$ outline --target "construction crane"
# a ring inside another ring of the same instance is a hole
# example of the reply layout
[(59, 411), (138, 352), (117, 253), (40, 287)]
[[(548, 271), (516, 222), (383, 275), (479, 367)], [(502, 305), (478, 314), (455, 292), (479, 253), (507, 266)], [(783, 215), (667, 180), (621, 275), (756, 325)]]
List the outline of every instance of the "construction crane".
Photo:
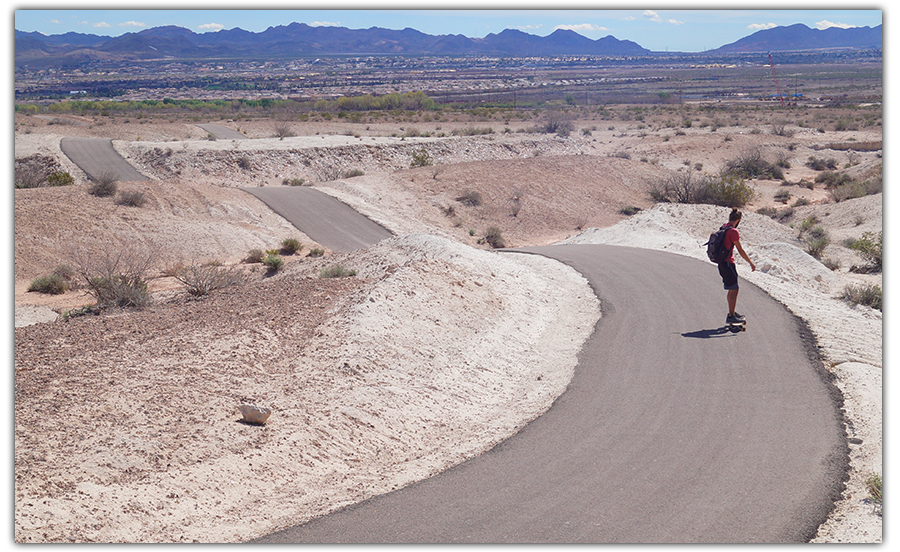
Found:
[(782, 107), (786, 106), (784, 100), (781, 90), (777, 77), (774, 64), (771, 53), (768, 54), (772, 75), (775, 82), (778, 95)]

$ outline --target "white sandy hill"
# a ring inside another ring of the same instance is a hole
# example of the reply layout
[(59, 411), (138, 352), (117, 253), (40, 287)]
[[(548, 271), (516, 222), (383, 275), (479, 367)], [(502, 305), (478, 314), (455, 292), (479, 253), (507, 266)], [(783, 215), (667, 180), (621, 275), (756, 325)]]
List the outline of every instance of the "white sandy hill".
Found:
[[(852, 439), (850, 479), (842, 500), (826, 523), (821, 526), (814, 542), (882, 542), (882, 517), (873, 514), (864, 481), (870, 474), (882, 472), (882, 312), (868, 307), (852, 305), (836, 297), (847, 284), (856, 281), (853, 274), (834, 272), (801, 249), (798, 232), (763, 215), (746, 213), (740, 227), (742, 242), (758, 269), (752, 273), (744, 261), (737, 257), (739, 276), (758, 286), (806, 322), (815, 335), (825, 362), (835, 376), (835, 383), (843, 393), (848, 436)], [(705, 205), (685, 205), (663, 204), (638, 214), (612, 227), (588, 230), (563, 242), (621, 245), (666, 251), (708, 261), (703, 244), (717, 227), (727, 220), (729, 209)], [(875, 209), (879, 228), (881, 219), (881, 195), (865, 198), (847, 208)], [(833, 214), (840, 228), (842, 217), (836, 210)]]

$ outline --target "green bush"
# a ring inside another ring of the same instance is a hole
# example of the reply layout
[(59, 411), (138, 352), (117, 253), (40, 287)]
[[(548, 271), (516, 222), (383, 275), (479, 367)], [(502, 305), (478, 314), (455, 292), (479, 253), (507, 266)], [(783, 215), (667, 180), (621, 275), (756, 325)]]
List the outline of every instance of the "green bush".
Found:
[(36, 292), (55, 295), (64, 293), (69, 289), (68, 282), (61, 276), (54, 274), (33, 279), (28, 288), (28, 292)]
[(704, 192), (701, 203), (708, 203), (716, 205), (734, 208), (741, 208), (754, 199), (756, 193), (754, 189), (741, 178), (731, 175), (727, 175), (717, 178), (710, 178), (706, 180)]
[(784, 180), (784, 173), (781, 167), (764, 160), (761, 153), (758, 149), (752, 149), (726, 162), (722, 171), (722, 175), (736, 177), (740, 179), (759, 179)]
[(873, 503), (879, 506), (883, 505), (883, 486), (882, 477), (877, 474), (871, 474), (866, 481), (866, 487), (871, 499)]
[(303, 186), (305, 182), (303, 178), (286, 178), (282, 180), (282, 185), (291, 186)]
[(314, 248), (310, 250), (309, 256), (315, 258), (324, 256), (325, 252), (324, 249), (320, 248)]
[(813, 156), (810, 156), (806, 162), (806, 166), (814, 170), (820, 171), (827, 170), (835, 170), (837, 167), (837, 162), (834, 158), (824, 159)]
[(320, 278), (330, 278), (349, 277), (356, 276), (357, 272), (358, 271), (350, 269), (350, 271), (340, 264), (336, 264), (324, 269), (320, 270), (319, 274)]
[(262, 262), (267, 268), (270, 273), (276, 272), (283, 267), (284, 261), (277, 250), (267, 250), (266, 255)]
[(412, 160), (410, 166), (412, 168), (428, 166), (432, 165), (433, 163), (432, 159), (428, 152), (424, 149), (421, 149), (420, 151), (412, 153)]
[(496, 227), (490, 227), (485, 234), (484, 241), (490, 245), (491, 247), (496, 249), (505, 247), (505, 243), (501, 234), (501, 230)]
[(290, 254), (295, 254), (300, 251), (304, 248), (297, 238), (285, 238), (281, 243), (281, 249), (283, 253)]
[(859, 239), (850, 241), (847, 245), (850, 249), (857, 251), (866, 261), (871, 268), (879, 271), (882, 267), (883, 239), (883, 232), (879, 232), (876, 239), (875, 233), (870, 232), (865, 232)]
[(47, 178), (47, 183), (51, 186), (66, 186), (74, 184), (74, 179), (68, 172), (62, 171), (57, 171), (50, 174)]
[(881, 287), (877, 285), (870, 285), (861, 284), (857, 285), (850, 285), (846, 286), (840, 297), (840, 298), (855, 304), (859, 304), (877, 309), (882, 311), (882, 304), (883, 296)]

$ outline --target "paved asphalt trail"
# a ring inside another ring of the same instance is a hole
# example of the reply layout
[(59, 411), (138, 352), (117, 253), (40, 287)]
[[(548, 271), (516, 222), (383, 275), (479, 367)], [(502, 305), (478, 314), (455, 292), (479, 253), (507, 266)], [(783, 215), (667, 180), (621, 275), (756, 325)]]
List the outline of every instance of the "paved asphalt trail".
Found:
[(97, 178), (106, 173), (114, 173), (119, 181), (145, 181), (149, 179), (135, 169), (113, 148), (111, 139), (95, 138), (78, 138), (66, 137), (61, 140), (60, 147), (62, 151), (67, 157), (92, 178)]
[(348, 205), (331, 196), (307, 186), (293, 186), (291, 187), (267, 187), (243, 188), (249, 193), (255, 196), (309, 237), (332, 251), (345, 253), (370, 246), (394, 235), (382, 226), (361, 215)]
[(247, 137), (241, 133), (224, 126), (215, 124), (201, 124), (196, 125), (208, 133), (212, 135), (217, 139), (247, 139)]
[(828, 382), (807, 331), (794, 316), (756, 287), (742, 281), (739, 308), (749, 319), (746, 333), (723, 332), (725, 296), (718, 273), (711, 264), (664, 252), (603, 245), (566, 245), (522, 250), (556, 258), (584, 273), (602, 302), (603, 316), (581, 352), (573, 381), (548, 412), (490, 451), (431, 478), (255, 541), (260, 542), (390, 543), (766, 543), (803, 542), (812, 537), (842, 490), (848, 463), (848, 450), (840, 414), (840, 394)]

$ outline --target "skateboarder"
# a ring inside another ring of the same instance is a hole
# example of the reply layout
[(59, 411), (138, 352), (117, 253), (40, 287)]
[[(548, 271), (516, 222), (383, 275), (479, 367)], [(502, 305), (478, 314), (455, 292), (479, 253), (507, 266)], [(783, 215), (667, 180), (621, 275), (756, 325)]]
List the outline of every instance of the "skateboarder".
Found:
[(737, 228), (742, 218), (742, 213), (737, 209), (733, 209), (729, 216), (729, 221), (726, 225), (727, 229), (724, 242), (724, 248), (730, 252), (727, 260), (718, 264), (718, 269), (724, 284), (724, 288), (727, 292), (728, 314), (726, 320), (728, 324), (740, 322), (745, 322), (745, 317), (735, 311), (739, 289), (736, 266), (733, 251), (735, 247), (741, 257), (749, 263), (751, 271), (755, 271), (756, 267), (742, 247), (739, 234)]

